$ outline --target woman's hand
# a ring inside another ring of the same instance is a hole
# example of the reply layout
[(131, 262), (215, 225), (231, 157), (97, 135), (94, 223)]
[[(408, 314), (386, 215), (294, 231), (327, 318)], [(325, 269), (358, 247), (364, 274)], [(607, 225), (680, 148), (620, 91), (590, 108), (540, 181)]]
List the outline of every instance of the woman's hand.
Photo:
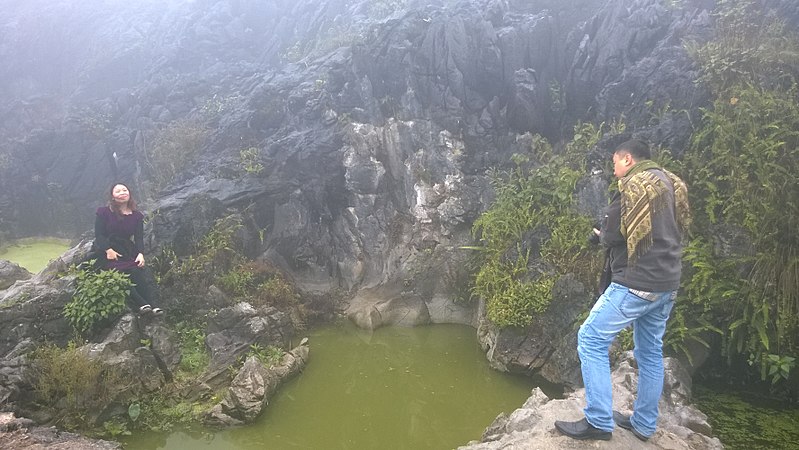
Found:
[(106, 250), (106, 259), (109, 260), (116, 260), (123, 255), (117, 253), (114, 249), (110, 248)]
[(138, 267), (144, 267), (145, 263), (143, 254), (139, 253), (135, 259), (135, 261)]

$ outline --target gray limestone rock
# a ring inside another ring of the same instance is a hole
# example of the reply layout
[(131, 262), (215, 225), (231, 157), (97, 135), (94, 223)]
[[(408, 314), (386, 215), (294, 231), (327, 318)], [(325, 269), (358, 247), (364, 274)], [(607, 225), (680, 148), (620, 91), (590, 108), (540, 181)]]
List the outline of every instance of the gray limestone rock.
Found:
[(160, 324), (156, 323), (142, 324), (146, 319), (140, 318), (132, 314), (126, 314), (116, 322), (112, 328), (100, 342), (87, 344), (79, 349), (90, 358), (100, 361), (122, 372), (125, 380), (132, 382), (118, 387), (122, 396), (135, 393), (142, 389), (146, 392), (151, 392), (160, 388), (167, 380), (171, 380), (171, 370), (180, 362), (180, 355), (175, 336)]
[(482, 315), (478, 329), (478, 338), (492, 366), (500, 370), (531, 375), (537, 373), (553, 383), (578, 386), (582, 383), (576, 351), (576, 334), (579, 324), (577, 318), (593, 297), (571, 274), (558, 279), (553, 289), (553, 299), (548, 309), (542, 314), (535, 318), (533, 324), (523, 329), (506, 328), (499, 330)]
[(233, 306), (222, 309), (209, 317), (206, 338), (206, 344), (210, 350), (211, 359), (206, 376), (205, 382), (214, 385), (224, 381), (219, 378), (240, 355), (249, 351), (251, 345), (257, 344), (264, 348), (269, 345), (280, 347), (287, 346), (293, 334), (293, 326), (289, 315), (271, 307), (257, 308), (252, 307), (249, 303), (242, 302)]
[(229, 387), (223, 400), (206, 415), (204, 421), (207, 425), (222, 426), (229, 426), (250, 423), (258, 417), (270, 398), (282, 383), (299, 373), (308, 362), (309, 352), (308, 339), (304, 338), (299, 345), (285, 354), (277, 365), (267, 367), (254, 356), (248, 357)]
[[(696, 408), (685, 402), (685, 397), (676, 390), (665, 390), (660, 403), (660, 415), (657, 432), (646, 442), (640, 441), (629, 431), (616, 427), (611, 441), (593, 441), (581, 443), (559, 433), (554, 427), (554, 420), (578, 420), (583, 417), (582, 409), (585, 403), (584, 389), (576, 390), (564, 399), (549, 399), (539, 388), (535, 388), (530, 397), (522, 407), (507, 415), (501, 415), (487, 429), (479, 442), (471, 442), (458, 450), (525, 450), (586, 448), (609, 449), (670, 449), (715, 450), (724, 448), (719, 440), (713, 437), (710, 427)], [(612, 373), (614, 407), (624, 413), (629, 413), (632, 407), (636, 386), (632, 352), (627, 352)], [(674, 380), (679, 379), (681, 386), (691, 385), (684, 380), (687, 373), (675, 359), (666, 358), (667, 379)]]
[(12, 262), (0, 259), (0, 290), (6, 289), (12, 285), (18, 280), (24, 280), (28, 279), (33, 275), (27, 270)]

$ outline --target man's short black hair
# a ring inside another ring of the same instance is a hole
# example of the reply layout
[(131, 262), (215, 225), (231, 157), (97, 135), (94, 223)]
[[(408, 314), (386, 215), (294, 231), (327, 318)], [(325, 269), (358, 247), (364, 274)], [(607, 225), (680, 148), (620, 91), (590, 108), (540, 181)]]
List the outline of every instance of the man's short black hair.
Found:
[(635, 160), (651, 159), (651, 154), (649, 146), (644, 142), (637, 139), (632, 139), (634, 140), (629, 140), (619, 145), (613, 153), (625, 152), (630, 153)]

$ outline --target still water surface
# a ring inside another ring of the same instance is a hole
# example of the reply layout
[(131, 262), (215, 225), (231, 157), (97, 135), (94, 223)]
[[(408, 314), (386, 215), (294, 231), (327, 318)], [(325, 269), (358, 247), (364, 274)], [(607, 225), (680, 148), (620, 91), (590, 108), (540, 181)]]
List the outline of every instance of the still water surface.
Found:
[(491, 369), (479, 348), (473, 328), (459, 325), (440, 325), (411, 328), (382, 328), (372, 332), (360, 330), (348, 323), (315, 330), (309, 334), (311, 350), (309, 363), (302, 374), (280, 388), (256, 423), (245, 427), (215, 432), (199, 429), (176, 431), (170, 434), (141, 433), (126, 440), (125, 449), (439, 449), (451, 449), (478, 438), (499, 413), (512, 411), (523, 404), (534, 385), (532, 379), (500, 373)]
[(0, 259), (4, 259), (15, 263), (25, 268), (30, 272), (35, 274), (42, 270), (48, 264), (50, 260), (60, 256), (70, 248), (68, 242), (64, 240), (55, 238), (27, 238), (13, 242), (8, 246), (0, 249)]

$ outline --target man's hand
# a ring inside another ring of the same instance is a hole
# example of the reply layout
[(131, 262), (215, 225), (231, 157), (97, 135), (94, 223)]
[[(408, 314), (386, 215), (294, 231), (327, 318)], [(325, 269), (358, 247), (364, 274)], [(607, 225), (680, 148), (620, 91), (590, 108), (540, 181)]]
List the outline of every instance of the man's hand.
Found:
[(587, 241), (588, 239), (589, 244), (596, 245), (600, 243), (600, 238), (601, 232), (599, 228), (595, 227), (594, 227), (589, 235)]

